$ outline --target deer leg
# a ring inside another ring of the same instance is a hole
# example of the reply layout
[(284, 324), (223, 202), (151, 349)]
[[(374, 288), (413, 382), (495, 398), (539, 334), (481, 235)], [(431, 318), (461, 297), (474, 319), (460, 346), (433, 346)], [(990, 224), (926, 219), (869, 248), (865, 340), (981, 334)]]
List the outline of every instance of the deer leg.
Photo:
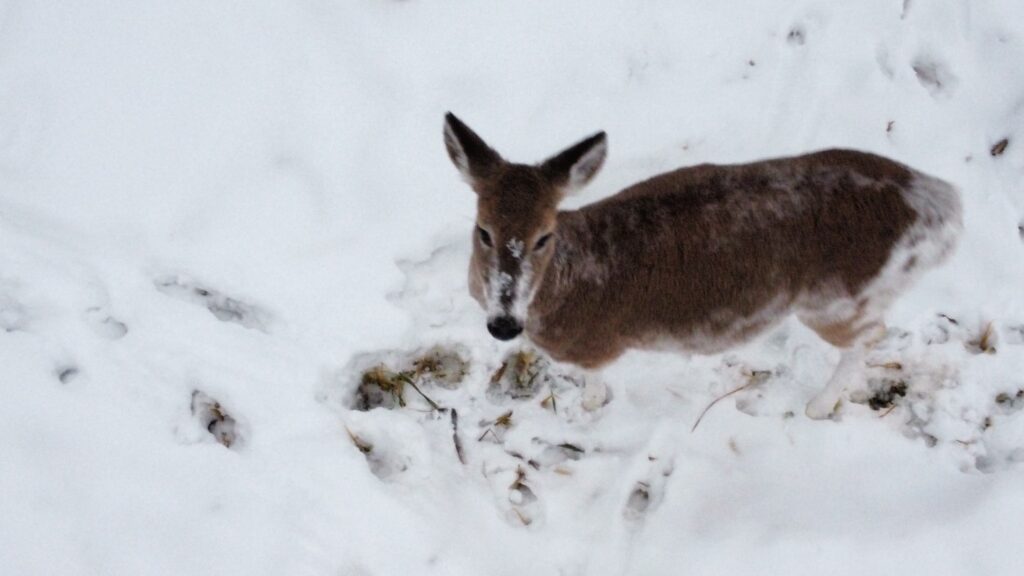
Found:
[(824, 389), (812, 398), (806, 407), (805, 412), (808, 417), (814, 419), (828, 419), (835, 410), (845, 389), (863, 377), (865, 358), (868, 350), (885, 335), (885, 324), (879, 320), (865, 321), (859, 317), (840, 323), (823, 323), (801, 319), (825, 340), (842, 350), (840, 361)]
[(583, 374), (583, 384), (581, 392), (581, 404), (585, 411), (595, 411), (606, 403), (608, 396), (608, 392), (607, 387), (604, 381), (599, 375), (597, 371), (591, 370), (585, 370)]
[(865, 351), (862, 347), (857, 346), (842, 350), (840, 361), (833, 374), (824, 388), (809, 401), (804, 412), (809, 418), (818, 420), (829, 418), (836, 408), (845, 389), (850, 385), (856, 383), (857, 378), (863, 370)]

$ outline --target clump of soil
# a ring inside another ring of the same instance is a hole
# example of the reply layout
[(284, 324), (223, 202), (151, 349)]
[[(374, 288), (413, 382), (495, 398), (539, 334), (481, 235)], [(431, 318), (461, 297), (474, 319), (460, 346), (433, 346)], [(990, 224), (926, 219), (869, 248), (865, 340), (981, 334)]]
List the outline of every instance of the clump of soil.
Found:
[(906, 396), (907, 392), (907, 386), (906, 381), (887, 379), (882, 381), (880, 388), (868, 399), (868, 406), (875, 411), (891, 407), (898, 399)]

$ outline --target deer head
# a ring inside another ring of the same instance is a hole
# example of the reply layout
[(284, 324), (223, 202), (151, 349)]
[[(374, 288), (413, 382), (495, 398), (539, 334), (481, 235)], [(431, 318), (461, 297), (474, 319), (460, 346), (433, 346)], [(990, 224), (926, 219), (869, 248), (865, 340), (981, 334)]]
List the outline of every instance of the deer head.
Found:
[(487, 310), (487, 329), (498, 340), (510, 340), (522, 332), (528, 309), (557, 248), (558, 238), (557, 221), (558, 205), (564, 197), (589, 182), (601, 166), (606, 155), (606, 135), (601, 131), (535, 166), (507, 162), (457, 117), (448, 112), (445, 119), (444, 140), (450, 158), (478, 197), (469, 282), (471, 295)]

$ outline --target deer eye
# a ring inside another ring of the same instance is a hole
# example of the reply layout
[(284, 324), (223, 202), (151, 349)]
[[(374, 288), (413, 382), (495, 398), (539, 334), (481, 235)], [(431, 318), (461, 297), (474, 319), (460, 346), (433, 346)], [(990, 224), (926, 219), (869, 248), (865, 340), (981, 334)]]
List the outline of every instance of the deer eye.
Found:
[(480, 241), (487, 247), (492, 247), (493, 245), (491, 237), (489, 233), (481, 227), (477, 226), (477, 231)]
[(552, 233), (548, 233), (539, 238), (536, 242), (534, 246), (534, 250), (537, 251), (542, 250), (548, 243), (552, 236)]

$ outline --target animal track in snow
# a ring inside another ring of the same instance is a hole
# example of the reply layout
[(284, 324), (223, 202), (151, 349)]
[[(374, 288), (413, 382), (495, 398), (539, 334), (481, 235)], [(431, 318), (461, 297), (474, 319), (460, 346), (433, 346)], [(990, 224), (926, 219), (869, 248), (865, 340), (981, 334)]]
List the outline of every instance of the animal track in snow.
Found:
[(247, 328), (268, 332), (272, 317), (268, 312), (256, 306), (228, 296), (218, 291), (201, 285), (187, 278), (176, 275), (159, 276), (154, 282), (157, 290), (176, 299), (201, 305), (208, 309), (218, 320), (240, 324)]
[(663, 501), (667, 481), (675, 469), (671, 457), (650, 455), (646, 457), (649, 463), (646, 474), (635, 482), (623, 508), (623, 515), (628, 521), (638, 522), (657, 509)]
[(435, 409), (439, 408), (428, 394), (433, 389), (454, 390), (460, 386), (470, 369), (467, 359), (468, 353), (462, 346), (435, 346), (428, 349), (409, 352), (394, 351), (378, 353), (367, 353), (354, 357), (344, 372), (355, 377), (357, 383), (350, 386), (351, 393), (342, 399), (342, 403), (347, 407), (362, 411), (366, 411), (380, 407), (391, 409), (405, 406), (410, 402), (414, 402), (416, 408)]
[(61, 384), (68, 384), (78, 377), (80, 373), (80, 369), (76, 366), (72, 365), (63, 365), (56, 368), (55, 373)]
[(958, 80), (945, 63), (938, 59), (922, 54), (912, 61), (911, 66), (919, 82), (933, 97), (948, 96), (957, 86)]
[(114, 317), (104, 308), (99, 306), (95, 306), (87, 309), (84, 315), (86, 321), (90, 328), (98, 335), (106, 339), (115, 340), (122, 338), (127, 334), (128, 330), (127, 325)]
[(24, 307), (16, 301), (10, 298), (0, 294), (0, 329), (6, 332), (12, 332), (24, 330), (27, 324), (27, 316)]
[(508, 488), (509, 510), (510, 518), (514, 518), (526, 526), (537, 525), (542, 518), (543, 511), (538, 498), (527, 482), (526, 471), (520, 466), (515, 473), (515, 478)]
[(418, 326), (428, 326), (432, 328), (440, 328), (460, 320), (465, 320), (465, 316), (474, 313), (476, 305), (469, 296), (464, 273), (453, 274), (452, 270), (465, 271), (469, 261), (468, 242), (460, 240), (438, 246), (425, 259), (400, 259), (395, 263), (406, 277), (402, 288), (388, 295), (388, 299), (412, 315)]
[(199, 390), (194, 390), (191, 397), (190, 411), (200, 426), (204, 429), (219, 443), (228, 448), (234, 447), (242, 441), (241, 428), (235, 418), (225, 409), (221, 403)]

